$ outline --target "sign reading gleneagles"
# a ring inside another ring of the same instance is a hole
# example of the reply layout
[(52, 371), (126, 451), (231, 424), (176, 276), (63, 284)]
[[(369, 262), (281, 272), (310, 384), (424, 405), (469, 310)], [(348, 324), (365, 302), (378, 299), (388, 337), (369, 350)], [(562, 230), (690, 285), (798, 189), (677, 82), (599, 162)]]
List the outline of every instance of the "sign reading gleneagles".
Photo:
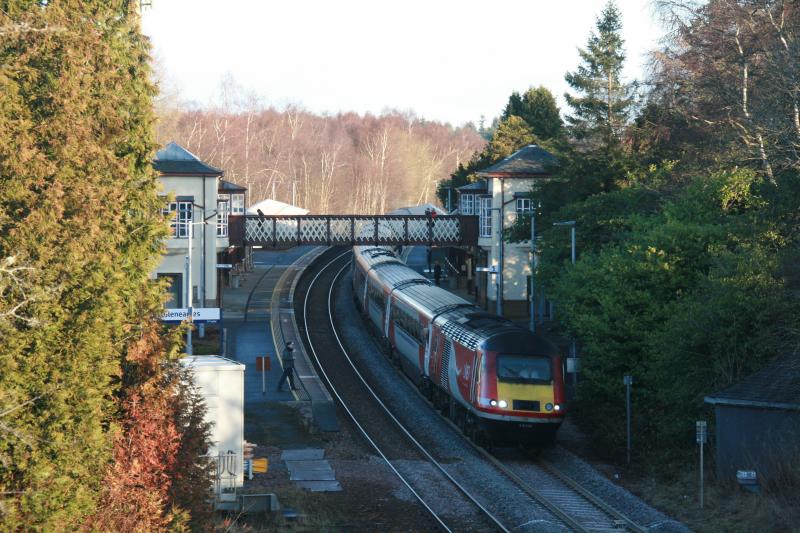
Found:
[[(216, 322), (220, 320), (220, 308), (193, 308), (191, 321), (195, 323), (210, 322)], [(182, 322), (188, 319), (189, 313), (188, 308), (176, 308), (174, 309), (166, 309), (162, 315), (161, 320), (165, 322)]]

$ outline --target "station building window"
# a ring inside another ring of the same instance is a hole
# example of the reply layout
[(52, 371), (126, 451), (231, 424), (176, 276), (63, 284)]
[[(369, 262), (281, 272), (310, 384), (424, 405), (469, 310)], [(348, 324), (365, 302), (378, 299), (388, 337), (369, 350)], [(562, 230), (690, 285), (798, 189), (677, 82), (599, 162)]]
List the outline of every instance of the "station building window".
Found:
[(480, 206), (479, 221), (480, 237), (492, 237), (492, 212), (491, 210), (492, 200), (491, 196), (480, 197)]

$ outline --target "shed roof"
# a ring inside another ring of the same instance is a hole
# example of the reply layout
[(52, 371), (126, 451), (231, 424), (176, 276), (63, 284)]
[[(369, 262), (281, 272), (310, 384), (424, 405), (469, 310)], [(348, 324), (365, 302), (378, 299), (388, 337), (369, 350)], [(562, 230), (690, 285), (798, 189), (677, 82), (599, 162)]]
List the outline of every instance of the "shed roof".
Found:
[(477, 172), (478, 176), (489, 177), (496, 177), (521, 178), (550, 175), (550, 169), (558, 164), (556, 157), (542, 148), (536, 145), (529, 145), (519, 150), (513, 154), (485, 169)]
[(162, 149), (158, 151), (153, 161), (154, 168), (165, 175), (196, 176), (221, 176), (225, 173), (221, 170), (205, 163), (198, 157), (173, 141), (168, 144)]
[(777, 409), (800, 409), (800, 354), (789, 354), (781, 357), (763, 369), (724, 389), (705, 398), (705, 402), (711, 404), (737, 405), (752, 407), (761, 407)]

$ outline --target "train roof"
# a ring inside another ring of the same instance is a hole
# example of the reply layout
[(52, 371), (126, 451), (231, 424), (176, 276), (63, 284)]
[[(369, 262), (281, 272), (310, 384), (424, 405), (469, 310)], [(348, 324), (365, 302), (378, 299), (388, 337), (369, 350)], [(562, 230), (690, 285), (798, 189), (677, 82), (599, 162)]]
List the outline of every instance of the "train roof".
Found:
[(474, 349), (479, 348), (505, 352), (516, 352), (523, 346), (526, 351), (546, 355), (558, 355), (557, 347), (542, 337), (534, 334), (507, 319), (485, 311), (474, 304), (440, 287), (434, 285), (426, 278), (407, 266), (388, 247), (355, 247), (354, 251), (368, 267), (400, 298), (424, 310), (443, 330), (446, 334), (467, 348)]
[(392, 263), (401, 265), (405, 265), (388, 247), (355, 247), (354, 250), (356, 254), (370, 269), (375, 267), (376, 265), (386, 263)]
[(415, 284), (428, 285), (432, 284), (429, 280), (415, 271), (409, 268), (403, 263), (386, 262), (374, 266), (379, 269), (378, 274), (387, 285), (392, 289), (397, 289)]

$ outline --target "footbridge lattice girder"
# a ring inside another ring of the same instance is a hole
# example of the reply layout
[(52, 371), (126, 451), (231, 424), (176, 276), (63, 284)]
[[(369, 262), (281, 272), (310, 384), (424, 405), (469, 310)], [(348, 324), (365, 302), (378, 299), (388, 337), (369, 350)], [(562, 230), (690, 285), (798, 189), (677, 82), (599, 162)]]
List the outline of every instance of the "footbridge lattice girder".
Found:
[(462, 245), (477, 244), (477, 217), (446, 215), (431, 217), (424, 215), (315, 215), (273, 216), (245, 215), (243, 237), (244, 244), (271, 247), (281, 247), (308, 244), (347, 245)]

